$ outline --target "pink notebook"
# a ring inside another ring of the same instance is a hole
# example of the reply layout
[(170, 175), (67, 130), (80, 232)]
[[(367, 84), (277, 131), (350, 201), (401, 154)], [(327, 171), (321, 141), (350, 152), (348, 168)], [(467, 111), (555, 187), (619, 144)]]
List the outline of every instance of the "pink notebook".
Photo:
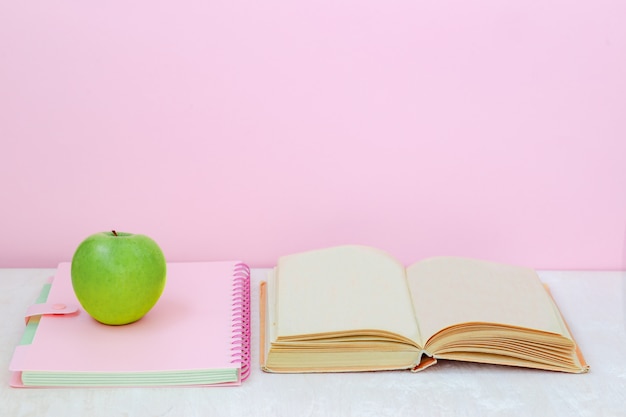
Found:
[[(29, 314), (35, 314), (27, 320), (27, 328), (21, 342), (16, 348), (9, 368), (12, 373), (11, 385), (18, 387), (88, 386), (159, 386), (182, 385), (238, 385), (248, 376), (250, 368), (250, 269), (241, 262), (191, 262), (187, 263), (168, 263), (167, 268), (167, 282), (161, 298), (149, 313), (137, 322), (122, 326), (109, 326), (98, 323), (84, 311), (75, 297), (71, 283), (70, 263), (60, 263), (46, 298), (45, 290), (37, 303), (29, 309)], [(67, 314), (36, 314), (40, 312), (55, 311)]]

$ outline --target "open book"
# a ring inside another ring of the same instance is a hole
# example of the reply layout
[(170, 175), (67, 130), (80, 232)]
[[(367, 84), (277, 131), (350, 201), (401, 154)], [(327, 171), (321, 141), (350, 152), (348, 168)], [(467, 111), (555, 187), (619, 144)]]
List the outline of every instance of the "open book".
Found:
[(270, 372), (334, 372), (409, 369), (417, 371), (444, 359), (516, 366), (584, 374), (589, 369), (551, 296), (532, 269), (465, 258), (440, 257), (423, 260), (406, 268), (396, 260), (384, 252), (364, 246), (340, 246), (281, 257), (261, 289), (262, 330), (261, 363), (263, 370)]

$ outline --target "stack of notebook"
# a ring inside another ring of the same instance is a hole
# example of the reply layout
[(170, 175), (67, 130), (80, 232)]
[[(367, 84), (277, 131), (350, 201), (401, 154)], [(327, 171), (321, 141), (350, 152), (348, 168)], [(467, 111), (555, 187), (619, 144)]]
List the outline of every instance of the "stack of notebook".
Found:
[[(248, 376), (250, 368), (250, 279), (249, 268), (241, 262), (192, 262), (168, 264), (166, 287), (159, 301), (149, 313), (137, 322), (122, 326), (108, 326), (97, 322), (82, 309), (72, 289), (69, 263), (60, 264), (54, 277), (44, 288), (27, 321), (25, 332), (14, 353), (10, 366), (12, 374), (11, 385), (17, 387), (104, 386), (238, 385)], [(38, 315), (37, 312), (60, 313)]]

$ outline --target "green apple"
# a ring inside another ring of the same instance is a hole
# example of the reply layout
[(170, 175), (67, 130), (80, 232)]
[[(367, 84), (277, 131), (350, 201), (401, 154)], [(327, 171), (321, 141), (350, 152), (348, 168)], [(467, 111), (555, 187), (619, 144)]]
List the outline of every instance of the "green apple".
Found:
[(138, 234), (112, 232), (95, 233), (87, 238), (77, 247), (72, 259), (71, 270), (72, 285), (78, 300), (84, 309), (95, 319), (102, 323), (110, 325), (121, 325), (135, 322), (144, 316), (158, 301), (164, 289), (166, 281), (166, 262), (162, 251), (156, 242), (147, 236)]

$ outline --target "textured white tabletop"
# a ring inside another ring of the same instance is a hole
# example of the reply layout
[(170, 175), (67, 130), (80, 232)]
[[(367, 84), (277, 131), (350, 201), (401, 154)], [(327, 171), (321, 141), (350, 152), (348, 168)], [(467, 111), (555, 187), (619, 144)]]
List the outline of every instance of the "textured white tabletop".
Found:
[(423, 372), (415, 374), (407, 371), (370, 373), (280, 375), (263, 373), (259, 367), (258, 284), (265, 276), (266, 270), (254, 269), (252, 274), (253, 296), (253, 367), (251, 377), (240, 387), (214, 388), (150, 388), (18, 389), (10, 388), (8, 366), (14, 347), (18, 342), (24, 327), (23, 314), (36, 297), (46, 279), (55, 272), (50, 269), (0, 269), (0, 315), (3, 319), (0, 340), (0, 416), (74, 417), (99, 416), (115, 417), (130, 416), (284, 416), (492, 416), (626, 416), (626, 337), (625, 310), (626, 274), (622, 272), (540, 272), (541, 279), (548, 284), (591, 368), (590, 374), (578, 375), (495, 366), (443, 361)]

